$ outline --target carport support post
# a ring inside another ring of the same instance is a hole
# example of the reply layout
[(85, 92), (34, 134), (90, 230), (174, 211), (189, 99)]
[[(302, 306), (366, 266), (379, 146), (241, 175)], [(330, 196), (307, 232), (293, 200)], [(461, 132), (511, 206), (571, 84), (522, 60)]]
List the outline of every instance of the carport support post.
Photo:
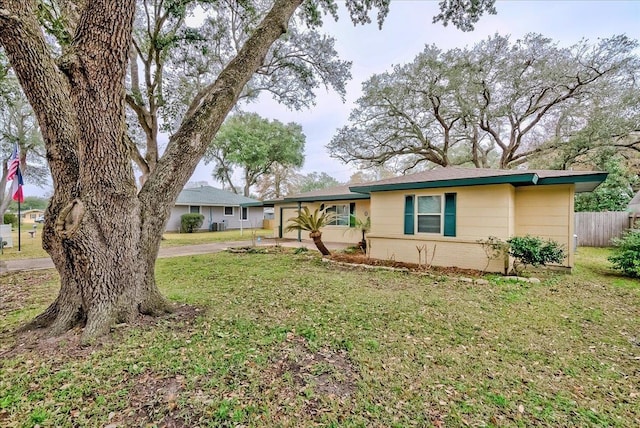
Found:
[[(298, 201), (298, 216), (300, 216), (301, 212), (301, 207), (302, 205), (300, 201)], [(301, 242), (301, 229), (298, 229), (298, 242)]]

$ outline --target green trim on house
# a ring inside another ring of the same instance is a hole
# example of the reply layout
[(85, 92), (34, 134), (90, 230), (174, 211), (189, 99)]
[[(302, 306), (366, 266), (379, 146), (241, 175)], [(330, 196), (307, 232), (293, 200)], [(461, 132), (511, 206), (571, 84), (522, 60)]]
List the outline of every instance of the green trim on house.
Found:
[(587, 175), (571, 176), (560, 176), (556, 177), (540, 178), (538, 185), (568, 184), (595, 182), (601, 183), (605, 180), (608, 174), (606, 171), (601, 173), (596, 173)]
[(355, 219), (356, 221), (355, 214), (356, 204), (355, 202), (351, 202), (349, 208), (349, 227), (355, 227)]
[(414, 220), (415, 202), (415, 195), (405, 195), (404, 223), (404, 235), (411, 235), (415, 234), (415, 224)]
[(369, 194), (348, 194), (346, 195), (324, 195), (305, 197), (298, 197), (300, 198), (292, 197), (285, 197), (283, 202), (304, 202), (333, 201), (352, 200), (369, 199)]
[(364, 186), (354, 186), (349, 189), (353, 191), (366, 194), (377, 191), (407, 190), (436, 188), (449, 187), (457, 187), (481, 185), (504, 184), (511, 184), (515, 186), (528, 185), (534, 185), (538, 184), (538, 175), (534, 173), (526, 173), (522, 174), (503, 176), (481, 177), (441, 180), (422, 182), (411, 182), (388, 184)]
[(443, 236), (456, 237), (456, 205), (457, 193), (444, 193), (444, 225)]

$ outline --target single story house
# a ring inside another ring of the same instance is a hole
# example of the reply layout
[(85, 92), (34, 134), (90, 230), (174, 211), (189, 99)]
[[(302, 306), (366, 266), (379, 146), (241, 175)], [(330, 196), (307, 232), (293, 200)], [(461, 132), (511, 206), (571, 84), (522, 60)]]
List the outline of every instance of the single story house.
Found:
[[(393, 260), (412, 263), (425, 263), (425, 251), (418, 253), (418, 248), (426, 249), (426, 261), (435, 266), (484, 269), (489, 259), (479, 241), (493, 236), (505, 241), (514, 236), (532, 235), (556, 241), (566, 249), (568, 255), (563, 265), (571, 269), (574, 264), (574, 193), (591, 191), (606, 179), (607, 173), (588, 171), (518, 170), (502, 170), (448, 167), (372, 182), (348, 186), (338, 192), (328, 189), (313, 196), (300, 194), (275, 202), (277, 225), (287, 225), (283, 218), (295, 216), (296, 207), (307, 205), (310, 209), (342, 205), (342, 211), (354, 204), (355, 214), (371, 215), (371, 231), (367, 234), (368, 252), (372, 258)], [(323, 241), (358, 242), (359, 234), (348, 234), (349, 224), (343, 222), (323, 229)], [(504, 260), (492, 260), (486, 270), (495, 272), (504, 271)]]
[(169, 220), (165, 229), (169, 231), (180, 231), (181, 215), (188, 213), (196, 213), (201, 214), (205, 217), (200, 230), (207, 230), (214, 231), (230, 229), (253, 228), (262, 228), (264, 215), (262, 206), (241, 206), (245, 204), (255, 204), (260, 201), (210, 186), (202, 186), (191, 188), (186, 188), (181, 191), (171, 212)]
[(44, 216), (44, 210), (40, 209), (31, 209), (23, 211), (20, 212), (21, 220), (22, 224), (32, 224), (36, 223), (36, 220), (41, 217)]
[(353, 192), (345, 185), (288, 196), (277, 200), (265, 201), (265, 206), (274, 206), (274, 214), (276, 229), (273, 230), (276, 237), (294, 239), (308, 238), (308, 232), (300, 231), (294, 231), (286, 232), (287, 220), (298, 215), (298, 210), (305, 206), (312, 212), (317, 209), (336, 213), (336, 218), (333, 223), (322, 229), (322, 240), (329, 242), (357, 243), (362, 236), (350, 226), (351, 215), (363, 220), (370, 216), (370, 198), (368, 194)]

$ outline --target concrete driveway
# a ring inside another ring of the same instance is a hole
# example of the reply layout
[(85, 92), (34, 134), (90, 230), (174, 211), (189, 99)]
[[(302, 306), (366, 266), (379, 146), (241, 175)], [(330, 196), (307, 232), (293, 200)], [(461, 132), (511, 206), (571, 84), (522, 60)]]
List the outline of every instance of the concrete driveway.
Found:
[[(250, 246), (252, 241), (234, 241), (232, 242), (219, 242), (195, 245), (170, 247), (160, 249), (159, 258), (165, 258), (216, 253), (232, 247)], [(23, 259), (0, 261), (0, 274), (9, 272), (35, 270), (50, 269), (55, 268), (50, 258), (38, 258), (36, 259)], [(300, 242), (294, 240), (278, 239), (277, 243), (282, 246), (295, 248), (304, 246), (310, 250), (317, 250), (312, 240), (304, 240)], [(340, 250), (349, 246), (349, 244), (324, 242), (329, 250)], [(276, 244), (276, 240), (271, 238), (264, 238), (255, 246), (272, 246)]]

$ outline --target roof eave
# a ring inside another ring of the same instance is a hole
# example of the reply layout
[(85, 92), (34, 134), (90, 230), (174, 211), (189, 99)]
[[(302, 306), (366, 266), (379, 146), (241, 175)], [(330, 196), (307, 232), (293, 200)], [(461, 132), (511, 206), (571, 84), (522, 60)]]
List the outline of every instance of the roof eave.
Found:
[(542, 185), (565, 184), (575, 184), (576, 186), (575, 193), (590, 192), (596, 189), (600, 184), (606, 180), (608, 173), (606, 172), (600, 172), (598, 173), (570, 176), (541, 178), (538, 184)]
[(241, 203), (240, 206), (243, 207), (273, 207), (273, 204), (270, 204), (266, 201), (255, 201), (253, 202), (249, 202)]
[(300, 197), (286, 197), (279, 202), (306, 202), (329, 201), (354, 200), (361, 199), (369, 199), (369, 195), (363, 194), (346, 194), (341, 195), (323, 195)]
[(511, 184), (515, 186), (534, 185), (538, 183), (538, 175), (534, 173), (524, 173), (526, 174), (484, 177), (464, 178), (443, 180), (416, 182), (399, 183), (365, 186), (354, 186), (349, 189), (354, 192), (368, 193), (380, 191), (423, 189), (449, 187), (459, 187), (479, 185), (504, 184)]

